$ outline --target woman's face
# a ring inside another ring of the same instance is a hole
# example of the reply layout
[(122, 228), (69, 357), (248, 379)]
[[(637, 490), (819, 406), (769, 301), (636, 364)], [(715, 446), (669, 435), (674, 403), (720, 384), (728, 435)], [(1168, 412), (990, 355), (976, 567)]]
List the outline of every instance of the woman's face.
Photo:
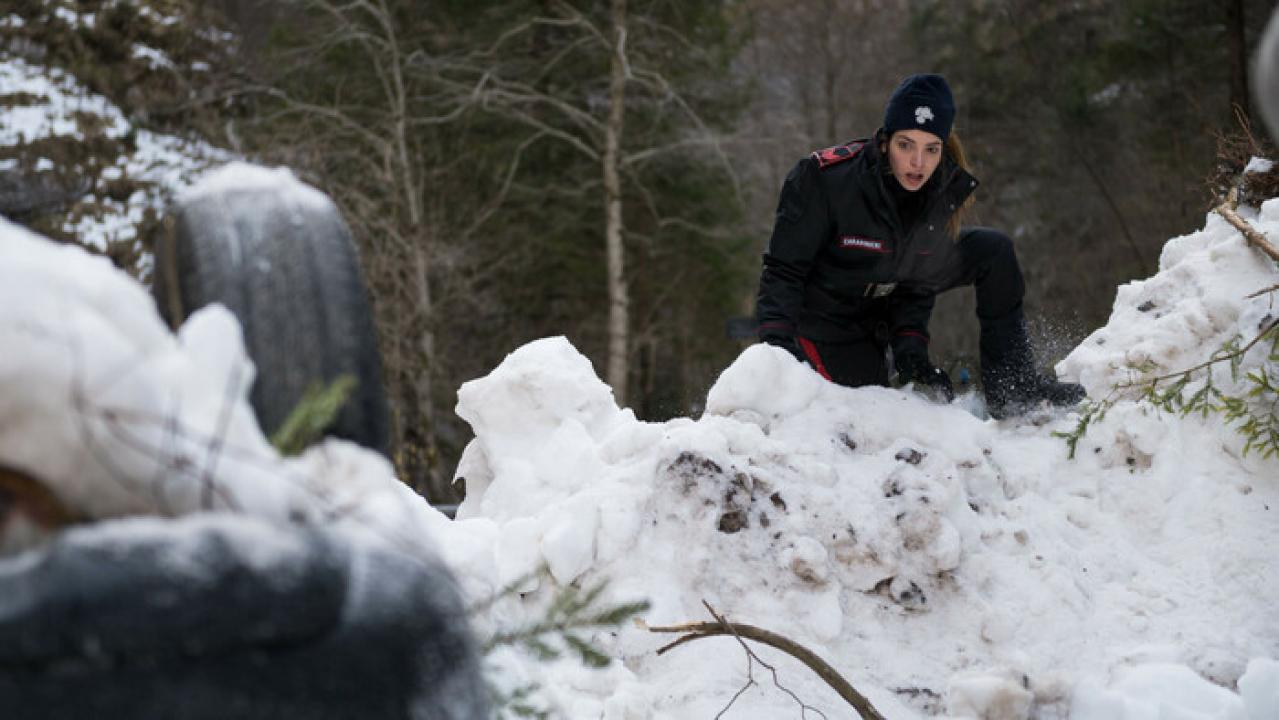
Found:
[(893, 174), (903, 188), (912, 192), (919, 190), (930, 178), (939, 165), (943, 150), (943, 141), (931, 133), (922, 130), (910, 129), (895, 132), (888, 140), (888, 157)]

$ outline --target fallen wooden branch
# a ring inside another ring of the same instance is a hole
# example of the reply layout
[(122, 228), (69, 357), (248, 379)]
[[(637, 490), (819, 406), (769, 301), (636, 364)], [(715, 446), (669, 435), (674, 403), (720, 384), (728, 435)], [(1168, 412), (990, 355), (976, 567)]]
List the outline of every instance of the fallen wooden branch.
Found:
[(1237, 203), (1237, 189), (1232, 188), (1225, 202), (1216, 207), (1214, 211), (1219, 214), (1244, 235), (1245, 239), (1277, 262), (1279, 262), (1279, 249), (1273, 244), (1261, 233), (1239, 216), (1236, 211)]
[(776, 648), (800, 661), (813, 671), (855, 709), (864, 720), (885, 720), (884, 716), (877, 711), (865, 696), (860, 693), (831, 666), (812, 651), (785, 637), (767, 630), (747, 624), (728, 622), (707, 605), (708, 610), (718, 619), (714, 622), (696, 622), (670, 626), (646, 627), (651, 633), (687, 633), (658, 650), (659, 655), (684, 643), (708, 637), (729, 635), (739, 638), (747, 638)]
[(1245, 297), (1248, 299), (1251, 299), (1268, 293), (1273, 292), (1279, 291), (1279, 284), (1278, 284), (1259, 290)]

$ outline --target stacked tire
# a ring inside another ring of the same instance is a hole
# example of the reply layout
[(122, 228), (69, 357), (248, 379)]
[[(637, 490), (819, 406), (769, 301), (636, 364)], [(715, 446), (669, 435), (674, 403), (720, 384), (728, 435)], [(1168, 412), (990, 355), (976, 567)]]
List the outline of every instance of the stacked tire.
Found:
[(350, 231), (332, 201), (308, 187), (306, 195), (287, 184), (237, 188), (228, 183), (178, 202), (156, 251), (153, 291), (163, 318), (175, 329), (193, 312), (210, 303), (222, 303), (241, 321), (247, 351), (258, 370), (250, 398), (263, 431), (269, 436), (282, 425), (310, 387), (319, 383), (326, 387), (344, 374), (352, 376), (357, 384), (329, 432), (387, 455), (389, 442), (389, 419), (372, 314)]

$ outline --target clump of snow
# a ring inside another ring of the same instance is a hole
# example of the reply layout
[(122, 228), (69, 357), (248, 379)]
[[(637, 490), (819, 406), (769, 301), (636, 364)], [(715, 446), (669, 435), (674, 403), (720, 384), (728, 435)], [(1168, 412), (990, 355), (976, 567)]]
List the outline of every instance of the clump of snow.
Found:
[(58, 5), (53, 10), (53, 15), (68, 25), (74, 28), (79, 27), (94, 27), (96, 23), (96, 13), (80, 13), (66, 6)]
[(1273, 161), (1268, 159), (1257, 157), (1253, 157), (1245, 167), (1242, 174), (1252, 174), (1250, 173), (1264, 174), (1270, 172), (1274, 165)]
[(1274, 715), (1252, 715), (1240, 697), (1226, 689), (1211, 683), (1185, 666), (1164, 664), (1147, 664), (1120, 670), (1108, 690), (1093, 683), (1085, 683), (1078, 690), (1072, 706), (1073, 720), (1140, 720), (1146, 718), (1174, 717), (1186, 720), (1246, 720), (1250, 717), (1265, 718)]
[(1029, 717), (1034, 698), (1028, 687), (1026, 676), (1015, 677), (1016, 673), (995, 674), (987, 672), (961, 673), (951, 679), (947, 693), (948, 702), (947, 711), (952, 715), (959, 717), (981, 718), (985, 720), (1016, 720)]
[(174, 64), (163, 51), (138, 43), (133, 46), (132, 51), (132, 56), (136, 59), (145, 61), (148, 67), (152, 69), (166, 69), (173, 68)]
[(320, 210), (326, 210), (332, 207), (332, 201), (321, 191), (300, 181), (288, 167), (270, 168), (237, 160), (222, 164), (200, 175), (178, 194), (178, 202), (184, 203), (193, 201), (208, 195), (223, 195), (229, 192), (250, 193), (268, 191), (281, 194), (290, 202)]

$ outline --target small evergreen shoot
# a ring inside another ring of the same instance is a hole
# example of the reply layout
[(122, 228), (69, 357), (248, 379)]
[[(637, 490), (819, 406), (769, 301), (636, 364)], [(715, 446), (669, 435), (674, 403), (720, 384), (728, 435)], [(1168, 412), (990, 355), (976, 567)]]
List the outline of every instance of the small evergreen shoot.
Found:
[[(614, 630), (629, 620), (647, 611), (651, 605), (645, 600), (611, 604), (601, 603), (600, 599), (607, 586), (607, 581), (600, 581), (584, 587), (571, 584), (559, 590), (540, 619), (526, 626), (496, 632), (482, 645), (483, 654), (488, 655), (500, 647), (513, 646), (525, 650), (541, 661), (548, 662), (558, 660), (567, 654), (576, 657), (585, 667), (600, 669), (609, 666), (613, 659), (591, 642), (588, 635), (593, 632)], [(533, 697), (538, 688), (536, 684), (519, 687), (508, 693), (492, 690), (499, 717), (508, 716), (543, 719), (550, 716), (535, 706)], [(544, 566), (536, 572), (513, 582), (492, 598), (471, 609), (471, 615), (481, 612), (502, 600), (520, 595), (523, 589), (534, 576), (551, 585), (549, 570)]]
[(616, 628), (631, 618), (648, 610), (649, 602), (642, 601), (600, 606), (597, 601), (607, 586), (607, 582), (600, 582), (583, 589), (570, 585), (563, 588), (549, 606), (543, 618), (529, 626), (496, 633), (484, 646), (485, 654), (503, 645), (517, 645), (529, 651), (542, 660), (555, 660), (563, 656), (563, 650), (553, 644), (556, 638), (583, 663), (589, 667), (602, 668), (610, 664), (611, 659), (582, 636), (580, 632)]
[[(1238, 335), (1226, 342), (1206, 361), (1188, 369), (1153, 377), (1147, 377), (1115, 386), (1105, 399), (1085, 402), (1078, 422), (1072, 431), (1053, 433), (1066, 441), (1071, 459), (1075, 456), (1078, 444), (1093, 423), (1101, 421), (1107, 412), (1121, 397), (1132, 397), (1163, 412), (1185, 417), (1195, 413), (1203, 418), (1218, 414), (1245, 438), (1244, 456), (1256, 450), (1263, 458), (1279, 457), (1279, 319), (1274, 319), (1246, 345)], [(1238, 384), (1245, 355), (1257, 345), (1268, 346), (1265, 361), (1243, 375), (1243, 389), (1233, 393), (1218, 386), (1214, 380), (1213, 367), (1228, 362), (1232, 381)], [(1134, 374), (1149, 374), (1151, 367), (1134, 368)]]
[(326, 429), (331, 426), (356, 387), (357, 381), (352, 375), (345, 374), (340, 376), (326, 387), (318, 383), (311, 385), (285, 421), (270, 438), (271, 443), (283, 456), (295, 456), (320, 439)]

